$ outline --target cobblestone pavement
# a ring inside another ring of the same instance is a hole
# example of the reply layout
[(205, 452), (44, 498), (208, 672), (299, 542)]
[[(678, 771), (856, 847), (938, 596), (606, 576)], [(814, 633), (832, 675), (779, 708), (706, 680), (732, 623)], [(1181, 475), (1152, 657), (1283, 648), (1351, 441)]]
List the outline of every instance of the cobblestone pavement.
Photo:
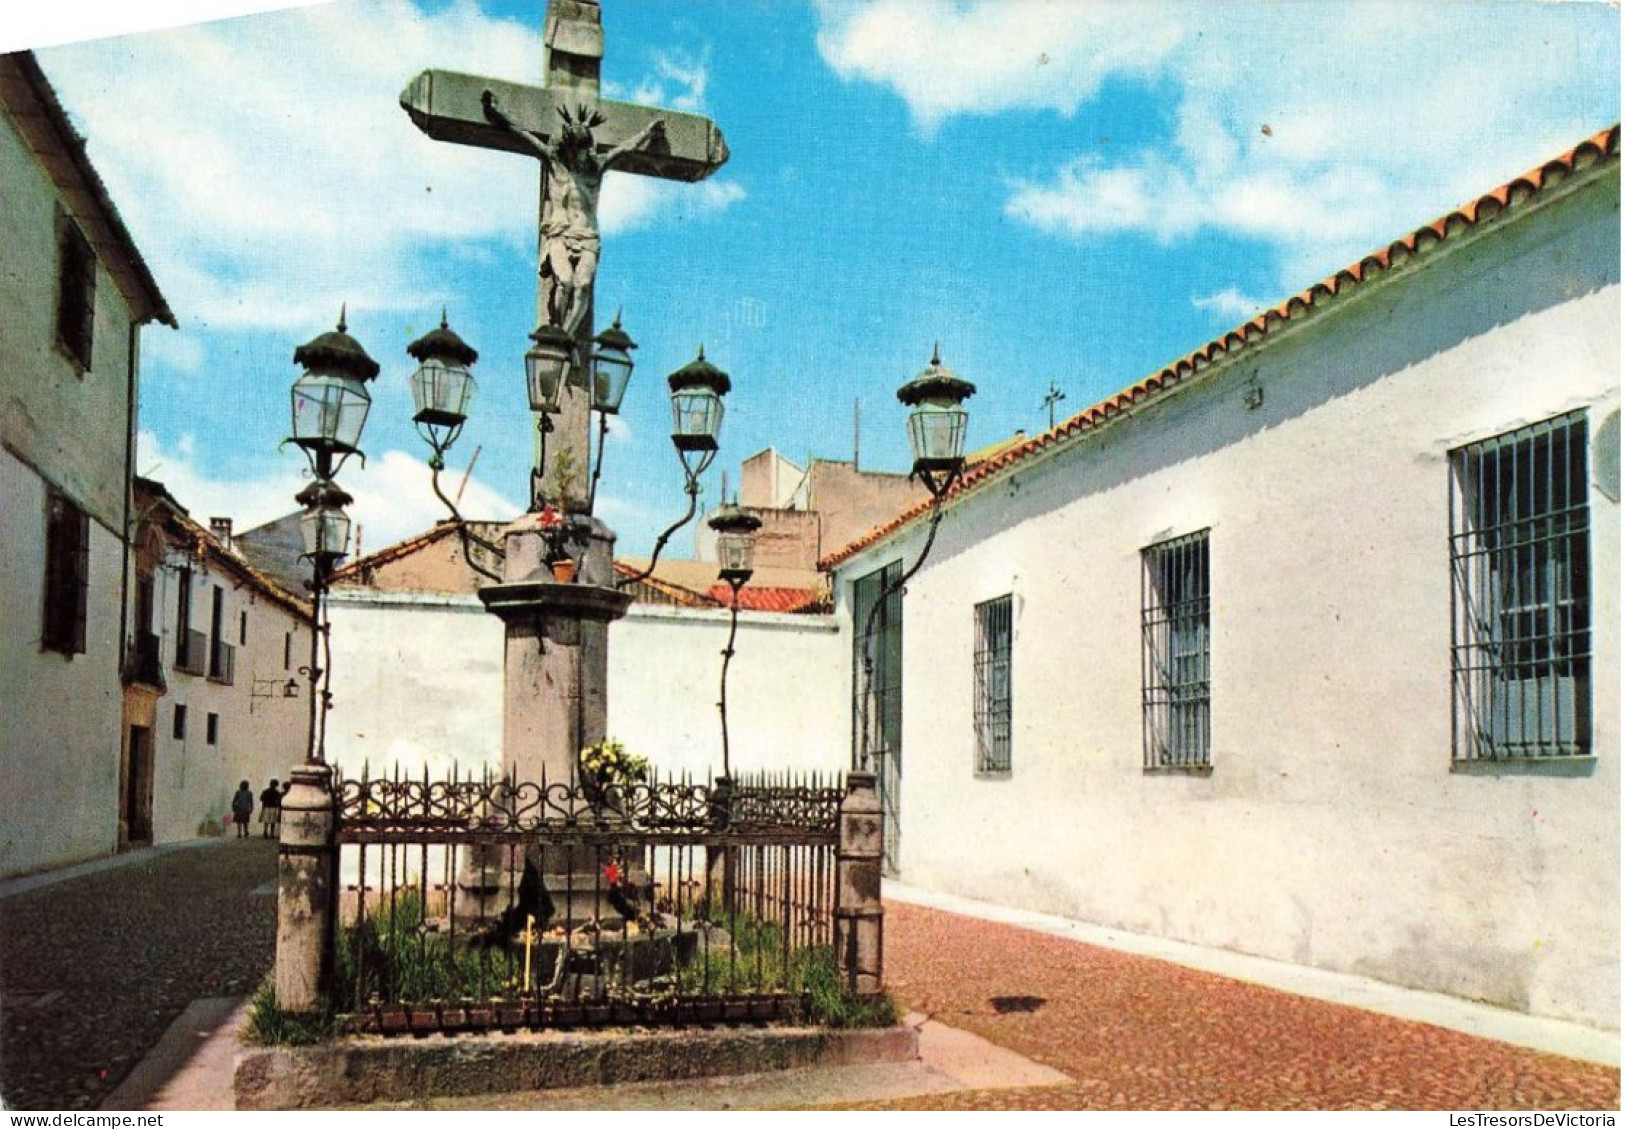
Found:
[(0, 899), (0, 1098), (16, 1109), (92, 1109), (158, 1040), (168, 1025), (197, 997), (252, 994), (271, 965), (274, 943), (274, 897), (251, 892), (275, 878), (275, 844), (255, 837), (145, 855), (136, 861)]
[(887, 902), (886, 982), (900, 1003), (1066, 1073), (1074, 1084), (1043, 1089), (959, 1092), (861, 1108), (998, 1109), (1619, 1109), (1620, 1071), (1296, 995), (1046, 934), (906, 904)]

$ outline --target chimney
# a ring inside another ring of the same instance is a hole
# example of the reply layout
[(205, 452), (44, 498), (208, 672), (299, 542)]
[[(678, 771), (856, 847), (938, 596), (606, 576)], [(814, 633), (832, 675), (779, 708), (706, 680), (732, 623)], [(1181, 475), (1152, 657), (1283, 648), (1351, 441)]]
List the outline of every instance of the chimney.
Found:
[(232, 549), (233, 518), (227, 517), (210, 517), (209, 522), (209, 527), (212, 534), (228, 551)]

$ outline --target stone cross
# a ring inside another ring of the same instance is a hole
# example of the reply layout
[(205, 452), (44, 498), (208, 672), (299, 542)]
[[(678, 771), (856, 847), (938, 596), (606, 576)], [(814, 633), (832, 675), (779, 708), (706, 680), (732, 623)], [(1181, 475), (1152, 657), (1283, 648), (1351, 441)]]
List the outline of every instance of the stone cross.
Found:
[[(599, 74), (604, 45), (598, 0), (549, 0), (544, 30), (544, 86), (534, 87), (440, 70), (425, 71), (410, 82), (399, 101), (418, 128), (435, 140), (537, 156), (543, 161), (539, 228), (537, 322), (558, 326), (576, 338), (578, 359), (590, 358), (592, 331), (592, 281), (597, 268), (597, 192), (604, 171), (614, 170), (692, 183), (710, 175), (729, 158), (721, 132), (708, 118), (599, 99)], [(584, 363), (565, 390), (545, 463), (537, 469), (550, 499), (569, 512), (584, 512), (589, 495), (590, 400)], [(569, 155), (569, 145), (583, 143), (583, 133), (593, 155), (585, 163)]]

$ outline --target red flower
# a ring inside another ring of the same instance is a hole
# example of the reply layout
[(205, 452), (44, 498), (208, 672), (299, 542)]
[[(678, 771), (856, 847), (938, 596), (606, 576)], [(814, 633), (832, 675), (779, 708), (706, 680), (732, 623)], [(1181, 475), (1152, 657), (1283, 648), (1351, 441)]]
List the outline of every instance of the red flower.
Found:
[(544, 528), (552, 528), (562, 524), (562, 517), (550, 503), (545, 505), (538, 515), (538, 524)]
[(621, 881), (621, 871), (618, 862), (611, 861), (604, 868), (604, 874), (607, 882), (612, 886), (619, 885)]

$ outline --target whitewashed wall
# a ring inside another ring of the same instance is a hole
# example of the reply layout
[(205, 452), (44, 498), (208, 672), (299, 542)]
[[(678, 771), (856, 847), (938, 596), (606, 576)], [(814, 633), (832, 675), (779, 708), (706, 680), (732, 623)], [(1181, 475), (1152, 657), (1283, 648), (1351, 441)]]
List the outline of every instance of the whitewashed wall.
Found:
[[(5, 310), (0, 340), (0, 545), (5, 546), (0, 586), (0, 877), (112, 852), (116, 848), (121, 716), (119, 652), (125, 447), (129, 420), (130, 310), (104, 266), (97, 271), (91, 371), (79, 374), (56, 344), (57, 191), (4, 112), (0, 112), (0, 305)], [(86, 651), (71, 657), (41, 649), (46, 487), (55, 485), (90, 516), (90, 575)]]
[[(911, 883), (1145, 933), (1319, 966), (1614, 1029), (1619, 1019), (1619, 180), (1611, 178), (1345, 303), (1334, 313), (1281, 333), (1229, 370), (953, 507), (905, 602), (901, 877)], [(1448, 451), (1466, 443), (1582, 407), (1590, 413), (1594, 764), (1575, 776), (1452, 772)], [(1150, 776), (1141, 770), (1140, 550), (1161, 539), (1211, 528), (1212, 776)], [(976, 777), (972, 723), (974, 604), (1013, 595), (1013, 770), (1007, 779)], [(913, 560), (918, 532), (843, 567), (838, 590), (901, 552)], [(1243, 399), (1249, 381), (1265, 396), (1255, 411)]]
[[(228, 823), (230, 800), (240, 780), (248, 780), (257, 802), (252, 829), (258, 834), (258, 796), (272, 778), (287, 781), (290, 767), (304, 760), (308, 741), (308, 683), (297, 669), (309, 662), (309, 633), (302, 618), (291, 609), (242, 584), (223, 566), (208, 568), (203, 561), (184, 559), (173, 553), (155, 577), (155, 631), (160, 634), (167, 689), (158, 702), (154, 738), (153, 834), (158, 843), (195, 838), (206, 823)], [(191, 628), (209, 634), (214, 585), (224, 589), (222, 639), (236, 648), (234, 681), (228, 684), (173, 669), (177, 648), (180, 565), (192, 565)], [(177, 705), (187, 706), (187, 721), (183, 738), (175, 737), (174, 716)], [(208, 714), (218, 716), (216, 742), (207, 740)], [(299, 685), (296, 698), (283, 697), (282, 687), (292, 677)], [(241, 643), (240, 613), (248, 613), (247, 644)]]
[[(410, 773), (446, 774), (455, 760), (465, 773), (501, 764), (502, 624), (473, 597), (340, 590), (332, 601), (335, 707), (329, 719), (328, 748), (348, 772), (359, 772), (364, 760), (375, 772), (397, 764)], [(744, 614), (729, 675), (730, 744), (734, 771), (797, 769), (844, 770), (849, 752), (845, 645), (830, 617)], [(608, 732), (667, 774), (691, 773), (696, 779), (720, 770), (719, 676), (728, 623), (726, 612), (636, 606), (611, 628)]]
[(69, 656), (40, 648), (45, 568), (45, 485), (39, 476), (0, 448), (0, 545), (6, 546), (0, 572), (0, 786), (0, 876), (24, 873), (112, 852), (117, 846), (122, 689), (119, 674), (119, 604), (122, 545), (113, 532), (94, 519), (90, 524), (90, 576), (85, 653)]

